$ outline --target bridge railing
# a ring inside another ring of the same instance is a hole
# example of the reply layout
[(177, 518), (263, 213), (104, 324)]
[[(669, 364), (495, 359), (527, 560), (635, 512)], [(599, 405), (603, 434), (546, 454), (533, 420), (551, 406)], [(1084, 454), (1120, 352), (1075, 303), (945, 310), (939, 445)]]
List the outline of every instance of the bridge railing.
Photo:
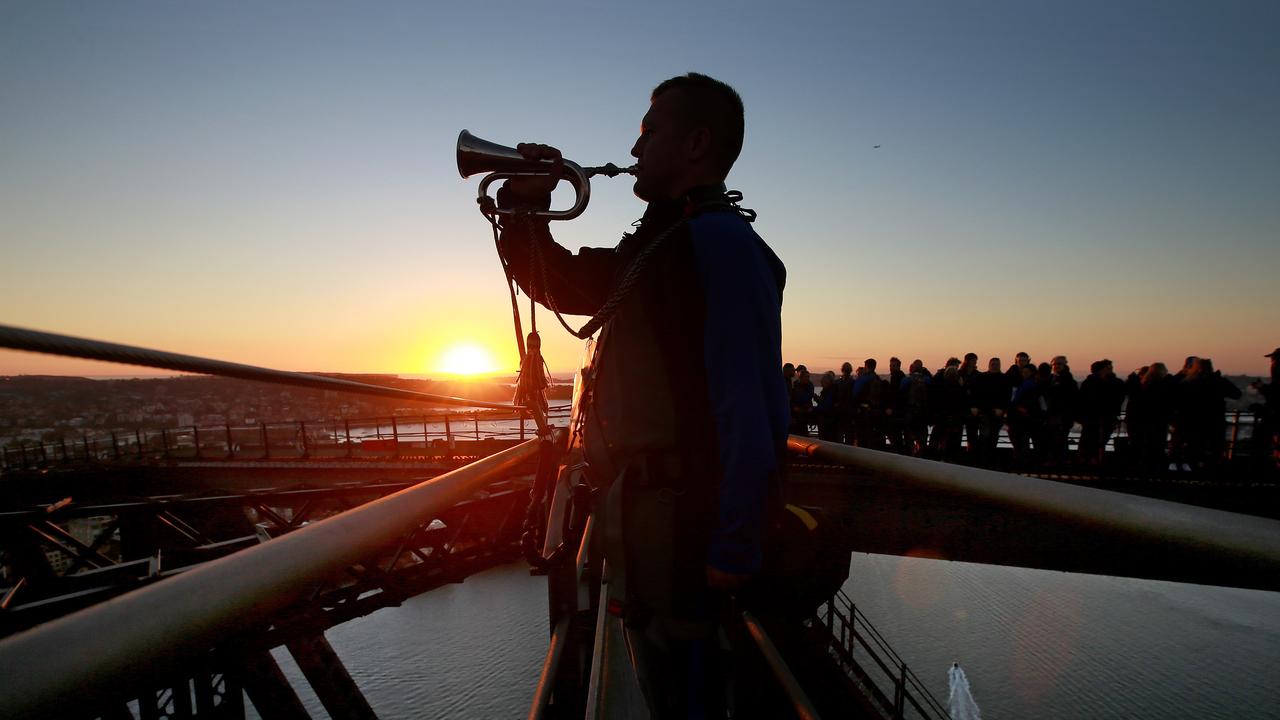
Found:
[[(299, 529), (275, 539), (203, 565), (0, 641), (0, 677), (5, 677), (5, 692), (0, 695), (0, 717), (45, 717), (79, 715), (90, 709), (127, 698), (127, 694), (178, 664), (198, 661), (214, 647), (248, 628), (263, 626), (289, 607), (309, 598), (326, 579), (364, 562), (438, 514), (459, 503), (536, 456), (543, 441), (531, 440), (394, 494)], [(564, 442), (562, 433), (550, 442)]]
[[(526, 413), (483, 410), (467, 412), (247, 424), (191, 425), (166, 428), (80, 432), (80, 436), (36, 443), (21, 442), (0, 452), (0, 469), (29, 469), (57, 466), (105, 463), (129, 463), (170, 460), (250, 460), (259, 459), (427, 456), (453, 457), (458, 444), (488, 440), (523, 441), (536, 435), (536, 427)], [(567, 409), (552, 408), (549, 418), (567, 420)]]
[[(23, 441), (0, 450), (0, 471), (82, 464), (171, 460), (275, 459), (321, 457), (451, 456), (458, 442), (490, 440), (524, 441), (536, 432), (527, 414), (496, 411), (465, 412), (243, 424), (214, 424), (177, 426), (168, 428), (100, 431), (35, 443)], [(1224, 459), (1230, 461), (1247, 453), (1257, 418), (1252, 412), (1234, 411), (1225, 414)], [(1128, 437), (1123, 415), (1105, 450), (1114, 453)], [(1068, 450), (1076, 451), (1079, 443), (1079, 425), (1068, 434)], [(1002, 427), (997, 447), (1007, 450), (1013, 447)], [(568, 408), (552, 408), (551, 419), (567, 419)]]
[[(1228, 462), (1251, 455), (1253, 434), (1260, 423), (1257, 413), (1239, 410), (1224, 413), (1224, 425), (1221, 449), (1222, 453), (1221, 459)], [(1125, 412), (1118, 416), (1116, 426), (1102, 449), (1105, 454), (1123, 454), (1131, 441), (1130, 431)], [(1065, 444), (1068, 454), (1073, 456), (1080, 451), (1082, 425), (1077, 421), (1068, 430)], [(1011, 452), (1016, 448), (1009, 434), (1007, 420), (998, 427), (996, 447), (1001, 452)], [(817, 419), (811, 417), (805, 427), (810, 436), (819, 437), (820, 428)], [(965, 426), (955, 439), (963, 438), (964, 445), (972, 445), (974, 439), (969, 437), (969, 427)], [(1176, 440), (1172, 425), (1166, 435), (1166, 450)], [(938, 426), (930, 423), (926, 428), (927, 436), (931, 439)], [(904, 427), (886, 428), (885, 435), (891, 428), (896, 435), (903, 435)], [(1033, 444), (1041, 441), (1033, 438), (1029, 441)], [(885, 449), (889, 449), (889, 442), (884, 442)]]

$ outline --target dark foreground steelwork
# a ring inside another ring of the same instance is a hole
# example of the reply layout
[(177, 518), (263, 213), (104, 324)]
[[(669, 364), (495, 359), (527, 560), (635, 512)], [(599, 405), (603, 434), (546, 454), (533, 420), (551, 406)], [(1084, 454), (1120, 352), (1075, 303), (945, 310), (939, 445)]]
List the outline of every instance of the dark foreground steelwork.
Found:
[(268, 622), (285, 607), (309, 597), (332, 574), (364, 560), (426, 519), (464, 500), (505, 473), (538, 455), (540, 440), (533, 440), (410, 488), (147, 587), (37, 627), (0, 642), (0, 677), (4, 678), (4, 691), (0, 696), (0, 717), (44, 717), (69, 715), (119, 699), (130, 688), (146, 686), (149, 677), (198, 658), (219, 641), (247, 627)]
[(1269, 590), (1280, 591), (1280, 521), (1058, 482), (874, 451), (793, 435), (788, 442), (790, 451), (842, 466), (853, 472), (831, 477), (831, 495), (847, 497), (854, 528), (851, 543), (855, 551), (882, 553)]

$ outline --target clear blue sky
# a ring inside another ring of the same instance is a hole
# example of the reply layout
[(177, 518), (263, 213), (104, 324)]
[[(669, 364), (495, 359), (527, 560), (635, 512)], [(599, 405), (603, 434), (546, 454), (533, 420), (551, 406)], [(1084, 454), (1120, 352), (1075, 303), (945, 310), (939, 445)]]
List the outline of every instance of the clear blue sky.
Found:
[[(0, 2), (0, 322), (292, 369), (431, 373), (454, 343), (475, 342), (513, 368), (509, 309), (487, 226), (474, 207), (475, 182), (458, 178), (452, 152), (460, 128), (508, 145), (530, 139), (557, 145), (583, 164), (624, 163), (655, 83), (693, 69), (737, 86), (748, 108), (745, 150), (729, 181), (761, 215), (757, 227), (790, 268), (784, 312), (785, 355), (818, 370), (891, 354), (937, 366), (948, 355), (1068, 354), (1079, 371), (1101, 356), (1113, 357), (1121, 373), (1155, 359), (1177, 364), (1187, 354), (1210, 356), (1229, 372), (1263, 373), (1266, 353), (1280, 343), (1280, 41), (1280, 3), (528, 3), (74, 3)], [(625, 179), (596, 181), (587, 215), (555, 229), (568, 246), (612, 245), (642, 209)], [(121, 373), (118, 369), (0, 351), (0, 372)], [(579, 345), (543, 316), (548, 358), (557, 370), (576, 366)]]

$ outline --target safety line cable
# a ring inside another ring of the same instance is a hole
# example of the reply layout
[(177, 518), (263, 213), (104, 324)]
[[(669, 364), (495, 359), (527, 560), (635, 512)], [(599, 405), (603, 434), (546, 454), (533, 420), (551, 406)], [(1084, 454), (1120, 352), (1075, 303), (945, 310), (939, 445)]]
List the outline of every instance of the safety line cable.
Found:
[(4, 348), (218, 376), (335, 391), (449, 405), (508, 410), (523, 410), (523, 406), (433, 394), (311, 374), (273, 369), (200, 357), (0, 325), (0, 348)]

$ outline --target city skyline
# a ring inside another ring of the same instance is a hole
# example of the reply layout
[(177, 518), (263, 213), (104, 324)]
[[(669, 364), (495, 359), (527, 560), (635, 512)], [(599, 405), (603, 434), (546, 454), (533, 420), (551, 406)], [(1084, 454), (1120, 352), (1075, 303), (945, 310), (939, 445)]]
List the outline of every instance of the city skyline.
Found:
[[(461, 128), (505, 145), (533, 139), (554, 144), (583, 164), (625, 163), (652, 86), (692, 69), (724, 79), (742, 92), (747, 112), (746, 144), (729, 182), (761, 216), (755, 226), (788, 266), (783, 357), (821, 370), (893, 355), (937, 367), (950, 355), (1069, 357), (1078, 376), (1094, 359), (1111, 358), (1120, 374), (1156, 360), (1177, 367), (1186, 355), (1210, 356), (1224, 373), (1265, 375), (1267, 353), (1280, 344), (1275, 232), (1280, 226), (1280, 89), (1273, 80), (1280, 53), (1272, 38), (1280, 8), (1266, 3), (976, 4), (709, 4), (632, 7), (579, 3), (434, 6), (392, 3), (371, 10), (336, 4), (176, 6), (129, 1), (102, 7), (13, 2), (0, 9), (0, 219), (5, 281), (0, 286), (0, 323), (284, 369), (438, 375), (463, 344), (491, 354), (494, 374), (516, 371), (510, 307), (487, 225), (474, 206), (477, 181), (458, 178), (452, 151)], [(643, 210), (625, 178), (596, 180), (585, 216), (552, 228), (569, 248), (611, 245)], [(0, 374), (131, 375), (125, 367), (0, 350)], [(540, 309), (545, 355), (554, 371), (576, 368), (582, 347)]]

